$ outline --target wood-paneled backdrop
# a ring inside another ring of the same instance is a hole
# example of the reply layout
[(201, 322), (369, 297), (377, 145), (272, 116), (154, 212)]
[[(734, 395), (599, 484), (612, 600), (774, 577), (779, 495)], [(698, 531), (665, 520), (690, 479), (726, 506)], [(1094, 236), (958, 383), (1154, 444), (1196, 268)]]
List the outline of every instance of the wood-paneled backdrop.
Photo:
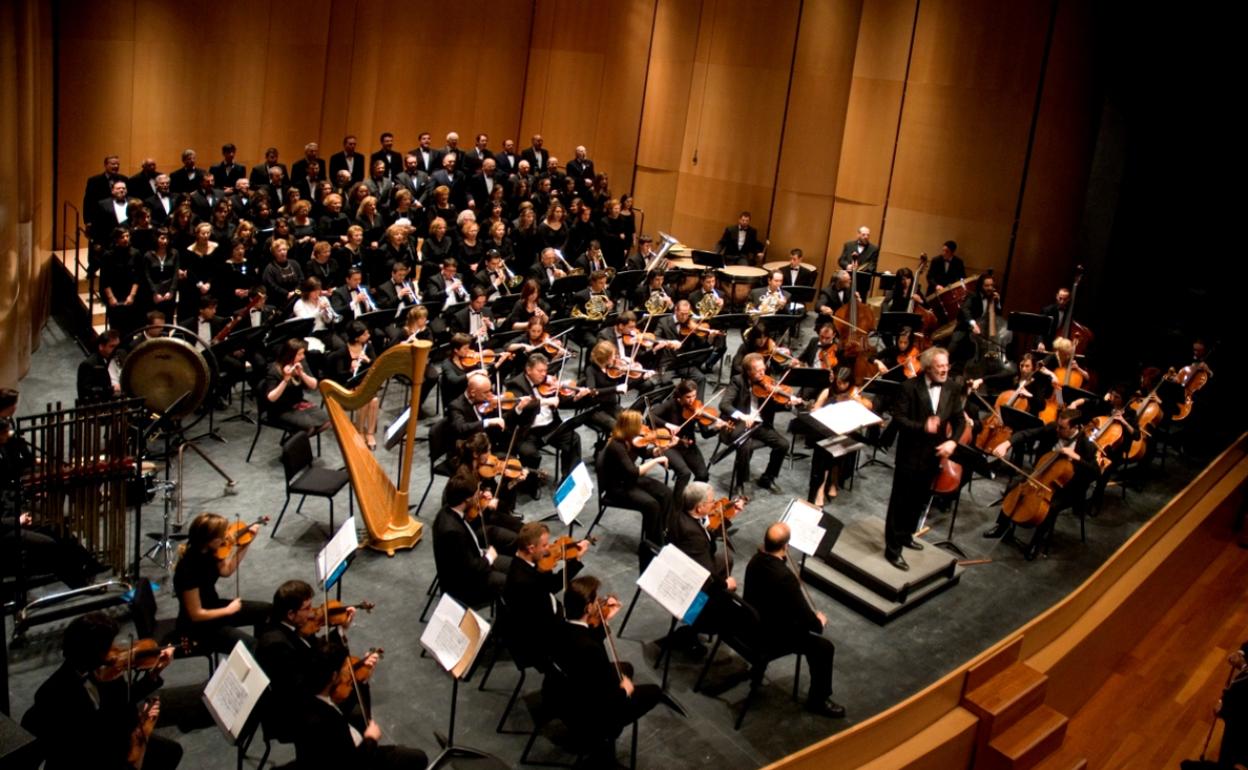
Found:
[(249, 165), (271, 144), (293, 163), (305, 142), (318, 141), (326, 158), (350, 132), (371, 152), (381, 131), (393, 131), (400, 150), (413, 147), (419, 132), (459, 131), (464, 147), (478, 130), (488, 132), (494, 150), (508, 137), (524, 147), (536, 131), (562, 163), (583, 143), (616, 192), (634, 190), (648, 233), (661, 229), (692, 245), (710, 246), (741, 209), (750, 210), (775, 259), (799, 245), (815, 263), (834, 260), (859, 225), (870, 225), (883, 249), (882, 267), (894, 269), (954, 238), (972, 273), (991, 267), (1006, 279), (1007, 304), (1017, 309), (1039, 305), (1068, 277), (1096, 130), (1087, 0), (624, 0), (604, 4), (567, 0), (506, 0), (475, 6), (404, 0), (218, 0), (214, 3), (60, 0), (60, 198), (78, 201), (85, 177), (98, 172), (104, 154), (119, 153), (128, 174), (148, 155), (172, 171), (184, 146), (198, 149), (202, 166), (217, 162), (219, 145), (231, 140)]

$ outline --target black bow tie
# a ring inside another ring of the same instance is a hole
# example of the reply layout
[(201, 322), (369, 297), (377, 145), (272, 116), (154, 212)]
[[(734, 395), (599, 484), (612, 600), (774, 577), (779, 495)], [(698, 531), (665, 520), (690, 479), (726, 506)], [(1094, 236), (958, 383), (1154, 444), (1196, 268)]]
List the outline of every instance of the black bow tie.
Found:
[(938, 389), (936, 390), (942, 389), (943, 383), (933, 382), (929, 382), (929, 389)]

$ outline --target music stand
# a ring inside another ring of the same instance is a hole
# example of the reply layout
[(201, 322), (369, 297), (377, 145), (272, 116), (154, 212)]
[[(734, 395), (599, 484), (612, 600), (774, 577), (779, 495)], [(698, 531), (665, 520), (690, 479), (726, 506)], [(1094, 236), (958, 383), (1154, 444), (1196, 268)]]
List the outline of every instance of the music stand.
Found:
[(702, 250), (692, 249), (689, 256), (695, 264), (707, 268), (722, 269), (725, 265), (724, 256), (718, 253)]
[(788, 369), (783, 383), (796, 389), (804, 389), (811, 388), (822, 389), (829, 386), (833, 372), (829, 369), (808, 367), (804, 366)]
[(717, 314), (706, 322), (712, 329), (723, 330), (732, 328), (737, 329), (744, 329), (748, 324), (749, 320), (749, 316), (743, 313)]
[[(1020, 312), (1010, 312), (1007, 318), (1007, 328), (1017, 336), (1037, 337), (1042, 340), (1049, 339), (1052, 333), (1054, 321), (1050, 316), (1040, 314)], [(1024, 345), (1023, 349), (1030, 349), (1036, 347), (1033, 345)]]
[(1062, 386), (1062, 395), (1063, 403), (1068, 405), (1079, 399), (1083, 399), (1089, 403), (1099, 400), (1097, 395), (1089, 391), (1068, 385)]
[(909, 327), (913, 333), (921, 331), (922, 327), (922, 318), (918, 313), (902, 312), (882, 312), (876, 327), (877, 335), (896, 338), (904, 327)]
[(707, 347), (678, 353), (673, 360), (669, 371), (676, 372), (682, 369), (700, 368), (709, 359), (713, 352), (712, 348)]
[(870, 296), (873, 285), (874, 279), (879, 274), (878, 272), (860, 269), (857, 272), (858, 279), (856, 289), (859, 294), (864, 300)]
[(758, 316), (758, 321), (773, 339), (779, 339), (789, 334), (802, 322), (802, 316), (779, 312), (774, 314)]
[[(959, 443), (949, 459), (961, 465), (966, 473), (974, 474), (978, 472), (982, 475), (987, 475), (987, 461), (990, 455), (976, 447)], [(937, 547), (945, 548), (963, 559), (967, 558), (966, 552), (957, 545), (954, 539), (956, 520), (959, 507), (956, 502), (951, 511), (948, 533), (945, 539), (932, 544)], [(965, 474), (963, 484), (959, 486), (958, 491), (960, 497), (961, 488), (967, 483)], [(929, 509), (935, 494), (933, 493), (928, 502)]]
[[(239, 351), (243, 351), (247, 355), (261, 347), (267, 330), (263, 325), (239, 330), (232, 333), (225, 339), (211, 348), (218, 360)], [(222, 422), (229, 422), (235, 420), (242, 420), (254, 425), (254, 421), (246, 411), (245, 403), (246, 399), (240, 395), (240, 410), (238, 414), (227, 418)], [(244, 361), (244, 377), (247, 362)]]
[(567, 330), (575, 326), (579, 326), (581, 319), (566, 317), (552, 320), (547, 324), (546, 331), (553, 337), (561, 334)]
[(405, 306), (401, 305), (394, 308), (380, 309), (371, 311), (357, 316), (353, 319), (362, 322), (369, 329), (383, 328), (396, 321), (405, 310)]
[(892, 290), (896, 284), (897, 280), (897, 274), (885, 271), (875, 274), (880, 278), (879, 287), (881, 291), (886, 293)]
[(505, 294), (500, 296), (489, 305), (496, 318), (506, 318), (514, 308), (521, 297), (517, 292), (512, 294)]
[(645, 278), (647, 271), (643, 270), (627, 270), (618, 272), (609, 285), (609, 293), (616, 298), (629, 295)]
[(588, 276), (582, 273), (570, 275), (557, 279), (551, 286), (547, 293), (548, 296), (556, 296), (573, 294), (587, 288), (588, 286)]
[[(590, 416), (594, 414), (596, 410), (591, 409), (575, 414), (566, 420), (562, 420), (558, 426), (545, 437), (542, 441), (544, 447), (550, 445), (554, 439), (561, 438), (565, 434), (572, 433), (587, 422)], [(558, 449), (555, 453), (557, 464), (561, 460)]]
[(795, 285), (781, 286), (782, 291), (790, 295), (790, 302), (805, 305), (813, 301), (818, 293), (818, 289), (813, 286)]
[[(862, 393), (869, 395), (876, 396), (880, 404), (890, 405), (895, 401), (897, 391), (900, 387), (900, 382), (882, 377), (877, 377), (864, 387)], [(859, 468), (865, 468), (873, 465), (877, 465), (887, 468), (894, 468), (890, 463), (878, 459), (877, 455), (881, 448), (880, 436), (874, 439), (865, 441), (872, 447), (872, 454)]]

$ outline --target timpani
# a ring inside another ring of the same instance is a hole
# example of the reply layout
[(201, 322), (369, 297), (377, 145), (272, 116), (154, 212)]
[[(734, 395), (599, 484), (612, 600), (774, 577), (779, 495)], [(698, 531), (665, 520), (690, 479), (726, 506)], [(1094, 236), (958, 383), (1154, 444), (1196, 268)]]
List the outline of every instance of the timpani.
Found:
[(668, 259), (669, 271), (679, 271), (679, 279), (675, 284), (673, 289), (679, 298), (687, 297), (699, 286), (701, 273), (704, 268), (689, 258)]
[(732, 305), (737, 308), (742, 307), (748, 302), (750, 293), (757, 283), (768, 275), (768, 271), (760, 267), (729, 265), (719, 271), (726, 288), (726, 293)]

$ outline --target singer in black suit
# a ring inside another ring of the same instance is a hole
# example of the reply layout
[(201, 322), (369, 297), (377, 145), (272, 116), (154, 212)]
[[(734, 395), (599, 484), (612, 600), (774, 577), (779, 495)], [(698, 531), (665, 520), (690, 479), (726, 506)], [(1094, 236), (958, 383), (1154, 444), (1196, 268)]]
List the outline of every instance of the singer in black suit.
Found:
[(907, 570), (908, 566), (901, 552), (903, 546), (920, 551), (923, 546), (912, 538), (930, 493), (931, 484), (939, 470), (940, 459), (951, 455), (957, 445), (955, 438), (964, 427), (962, 380), (949, 378), (949, 353), (943, 348), (931, 347), (920, 358), (924, 374), (907, 380), (901, 387), (892, 413), (899, 430), (895, 461), (896, 468), (886, 516), (885, 541), (885, 557), (896, 569)]
[[(338, 171), (343, 170), (349, 171), (352, 184), (364, 181), (365, 172), (365, 158), (362, 153), (356, 152), (357, 140), (354, 135), (349, 135), (343, 139), (343, 150), (331, 155), (329, 168), (330, 174), (330, 179), (336, 179)], [(348, 158), (350, 158), (350, 167), (348, 167)]]

